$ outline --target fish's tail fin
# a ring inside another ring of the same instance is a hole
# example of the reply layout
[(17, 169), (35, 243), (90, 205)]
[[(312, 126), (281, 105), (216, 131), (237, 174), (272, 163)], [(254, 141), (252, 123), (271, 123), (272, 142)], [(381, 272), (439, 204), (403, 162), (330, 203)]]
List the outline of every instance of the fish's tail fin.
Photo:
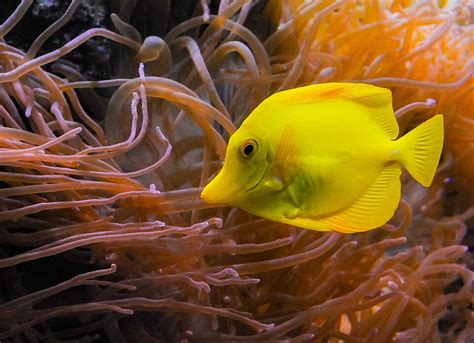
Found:
[(439, 161), (442, 149), (444, 136), (444, 132), (443, 115), (438, 114), (421, 124), (398, 140), (400, 148), (400, 158), (405, 167), (415, 180), (426, 187), (430, 186), (436, 171)]

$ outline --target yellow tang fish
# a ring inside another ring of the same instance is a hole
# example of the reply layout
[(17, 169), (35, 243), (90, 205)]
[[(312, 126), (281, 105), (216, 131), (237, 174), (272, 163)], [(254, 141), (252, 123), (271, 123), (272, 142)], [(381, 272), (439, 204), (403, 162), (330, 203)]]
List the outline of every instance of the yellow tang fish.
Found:
[(328, 83), (308, 86), (275, 93), (260, 104), (248, 117), (230, 139), (223, 168), (218, 174), (203, 190), (201, 196), (204, 201), (210, 204), (235, 205), (250, 213), (272, 220), (318, 231), (359, 232), (370, 230), (385, 224), (393, 215), (399, 203), (401, 186), (400, 177), (402, 165), (421, 184), (426, 187), (430, 186), (439, 161), (443, 143), (443, 115), (437, 115), (423, 123), (409, 133), (397, 140), (399, 129), (393, 110), (390, 90), (362, 83)]

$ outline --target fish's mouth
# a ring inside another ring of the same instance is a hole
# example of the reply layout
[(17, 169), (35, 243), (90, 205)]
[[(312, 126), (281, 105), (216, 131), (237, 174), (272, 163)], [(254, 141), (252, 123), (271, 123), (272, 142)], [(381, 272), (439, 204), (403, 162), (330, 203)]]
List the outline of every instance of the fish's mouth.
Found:
[(271, 165), (268, 161), (268, 157), (267, 156), (265, 168), (259, 177), (257, 182), (247, 189), (234, 182), (230, 182), (230, 186), (224, 175), (222, 174), (224, 169), (219, 172), (214, 179), (213, 179), (205, 186), (200, 195), (202, 200), (209, 204), (230, 205), (234, 205), (242, 202), (246, 198), (241, 196), (246, 195), (254, 190), (262, 183), (269, 171)]

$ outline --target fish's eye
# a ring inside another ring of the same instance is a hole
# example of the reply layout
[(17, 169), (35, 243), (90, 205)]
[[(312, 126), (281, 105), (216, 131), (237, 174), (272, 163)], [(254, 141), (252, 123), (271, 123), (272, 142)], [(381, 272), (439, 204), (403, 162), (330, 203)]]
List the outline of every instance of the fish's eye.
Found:
[(257, 142), (253, 140), (247, 140), (241, 145), (240, 150), (241, 152), (244, 157), (248, 158), (254, 155), (257, 150)]

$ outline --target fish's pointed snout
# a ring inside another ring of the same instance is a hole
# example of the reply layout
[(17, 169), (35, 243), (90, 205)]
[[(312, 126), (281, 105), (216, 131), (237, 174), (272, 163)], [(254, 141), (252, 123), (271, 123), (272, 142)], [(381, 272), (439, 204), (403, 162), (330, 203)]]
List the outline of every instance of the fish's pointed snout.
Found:
[(209, 182), (204, 188), (201, 193), (201, 197), (206, 203), (211, 204), (230, 205), (233, 203), (235, 191), (231, 190), (227, 182), (225, 182), (224, 178), (220, 172), (216, 177)]
[(212, 191), (211, 191), (209, 186), (210, 184), (206, 185), (208, 186), (205, 186), (201, 193), (201, 197), (205, 202), (209, 204), (213, 204), (214, 203), (212, 195)]

